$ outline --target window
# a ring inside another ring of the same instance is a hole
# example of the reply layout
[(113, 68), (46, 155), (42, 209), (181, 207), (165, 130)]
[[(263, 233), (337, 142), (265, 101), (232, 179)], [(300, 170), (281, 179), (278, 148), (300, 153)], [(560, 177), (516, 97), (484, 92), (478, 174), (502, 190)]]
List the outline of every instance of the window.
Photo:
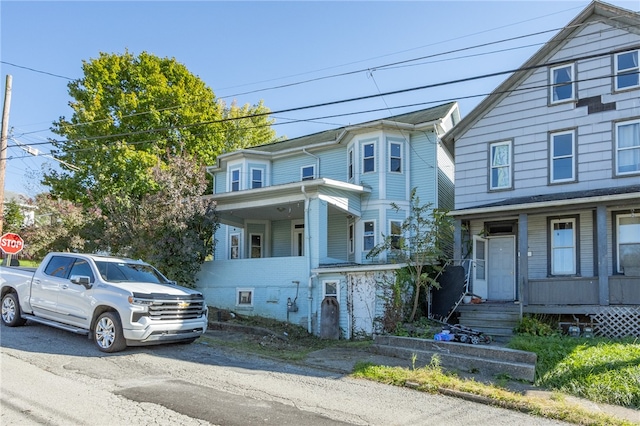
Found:
[(239, 306), (253, 306), (253, 289), (243, 288), (239, 288), (241, 289), (237, 289), (237, 294), (236, 305)]
[(89, 277), (89, 280), (92, 284), (95, 280), (94, 274), (88, 261), (83, 259), (76, 259), (74, 264), (69, 275), (70, 278), (75, 275), (76, 276), (84, 276)]
[(368, 143), (363, 145), (363, 173), (371, 172), (375, 172), (375, 147), (374, 143)]
[(75, 260), (75, 257), (57, 256), (53, 256), (47, 265), (44, 272), (47, 275), (56, 277), (61, 278), (66, 278), (69, 276), (69, 272)]
[(236, 169), (231, 171), (230, 190), (233, 191), (239, 191), (240, 189), (240, 169)]
[(353, 180), (354, 176), (354, 161), (353, 150), (349, 150), (348, 153), (348, 178), (350, 181)]
[(389, 146), (389, 158), (390, 172), (398, 172), (398, 173), (402, 172), (402, 145), (399, 143), (395, 143), (391, 142)]
[(251, 258), (261, 258), (262, 256), (262, 235), (258, 234), (252, 234), (250, 235), (251, 247)]
[(364, 250), (372, 250), (375, 245), (375, 223), (372, 221), (364, 221), (364, 235), (363, 244)]
[(240, 234), (238, 233), (233, 233), (235, 234), (230, 234), (230, 259), (239, 259), (240, 257)]
[(550, 94), (551, 103), (561, 102), (575, 99), (575, 92), (573, 80), (574, 80), (574, 65), (572, 64), (551, 68), (550, 71), (550, 82), (551, 80), (550, 89), (551, 93)]
[(570, 131), (560, 132), (551, 134), (550, 153), (550, 163), (551, 167), (550, 176), (551, 183), (575, 181), (574, 130)]
[(353, 254), (355, 250), (355, 245), (354, 247), (355, 241), (354, 242), (355, 232), (355, 227), (353, 223), (350, 223), (349, 226), (348, 230), (348, 234), (349, 254)]
[(511, 142), (507, 141), (507, 142), (494, 143), (490, 145), (490, 189), (493, 190), (511, 188)]
[(400, 240), (402, 236), (402, 222), (398, 221), (391, 221), (390, 224), (391, 248), (396, 249), (401, 249), (401, 245)]
[(640, 87), (640, 83), (639, 50), (616, 54), (614, 58), (615, 74), (615, 90), (619, 90)]
[(557, 219), (551, 221), (551, 275), (571, 275), (576, 274), (576, 219)]
[(302, 181), (315, 179), (315, 166), (311, 165), (312, 166), (308, 166), (302, 167), (301, 172), (301, 179)]
[(617, 235), (617, 254), (618, 252), (617, 272), (621, 273), (625, 273), (625, 268), (636, 267), (640, 266), (640, 216), (633, 213), (619, 215), (616, 217)]
[(633, 120), (635, 121), (616, 123), (616, 159), (617, 175), (633, 174), (640, 172), (640, 120)]
[(323, 299), (327, 297), (333, 297), (337, 299), (338, 299), (339, 291), (339, 281), (323, 281)]
[(251, 179), (252, 177), (251, 187), (252, 189), (259, 188), (263, 187), (263, 170), (261, 169), (252, 169), (251, 172)]

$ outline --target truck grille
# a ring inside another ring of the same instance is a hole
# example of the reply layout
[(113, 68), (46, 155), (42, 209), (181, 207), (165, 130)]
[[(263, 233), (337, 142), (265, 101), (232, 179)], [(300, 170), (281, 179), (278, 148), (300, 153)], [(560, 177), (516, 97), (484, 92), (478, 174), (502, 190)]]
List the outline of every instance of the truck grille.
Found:
[(142, 295), (138, 294), (133, 296), (139, 300), (144, 300), (150, 302), (148, 306), (148, 315), (151, 319), (158, 320), (182, 320), (199, 318), (205, 313), (206, 307), (204, 297), (200, 294), (189, 296), (178, 296), (151, 294)]

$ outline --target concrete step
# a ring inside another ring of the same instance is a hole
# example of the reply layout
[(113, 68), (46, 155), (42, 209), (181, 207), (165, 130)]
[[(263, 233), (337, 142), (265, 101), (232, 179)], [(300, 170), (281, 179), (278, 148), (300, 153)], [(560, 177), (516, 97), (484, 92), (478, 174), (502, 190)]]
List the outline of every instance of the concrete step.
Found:
[(495, 346), (465, 344), (454, 342), (437, 341), (415, 338), (383, 335), (375, 337), (372, 349), (377, 354), (412, 360), (415, 356), (416, 366), (424, 366), (430, 364), (433, 356), (438, 355), (441, 365), (446, 368), (454, 368), (462, 371), (477, 372), (493, 375), (506, 374), (515, 379), (533, 382), (535, 378), (535, 364), (538, 356), (534, 353)]
[(472, 312), (468, 312), (462, 311), (459, 316), (461, 318), (479, 319), (496, 320), (506, 320), (514, 322), (518, 322), (520, 318), (519, 313), (513, 313), (509, 312), (505, 313), (501, 312), (482, 312), (476, 311)]

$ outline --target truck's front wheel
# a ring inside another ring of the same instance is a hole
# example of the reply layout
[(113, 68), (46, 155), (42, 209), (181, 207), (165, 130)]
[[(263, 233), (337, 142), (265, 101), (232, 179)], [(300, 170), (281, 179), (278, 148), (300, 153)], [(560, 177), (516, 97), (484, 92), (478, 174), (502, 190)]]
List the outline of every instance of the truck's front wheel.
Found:
[(104, 312), (97, 319), (94, 329), (94, 340), (99, 350), (105, 352), (116, 352), (124, 350), (126, 347), (126, 341), (123, 335), (121, 321), (117, 313), (111, 312)]
[(20, 326), (25, 324), (26, 320), (21, 317), (21, 312), (19, 303), (18, 298), (16, 294), (11, 292), (6, 294), (2, 299), (2, 306), (1, 317), (3, 324), (4, 324), (10, 327)]

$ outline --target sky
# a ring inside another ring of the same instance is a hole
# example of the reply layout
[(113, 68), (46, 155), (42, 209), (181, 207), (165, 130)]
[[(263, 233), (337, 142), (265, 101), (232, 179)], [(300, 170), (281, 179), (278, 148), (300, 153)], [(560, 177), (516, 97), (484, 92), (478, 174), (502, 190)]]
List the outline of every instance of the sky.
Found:
[[(82, 63), (97, 58), (100, 53), (148, 53), (177, 60), (212, 89), (219, 100), (254, 105), (261, 101), (272, 110), (277, 136), (292, 138), (458, 100), (463, 118), (508, 75), (453, 84), (449, 82), (518, 68), (590, 3), (584, 0), (560, 1), (327, 1), (319, 2), (297, 1), (264, 2), (232, 1), (24, 1), (1, 0), (0, 5), (0, 52), (1, 92), (4, 99), (7, 74), (12, 78), (5, 190), (32, 196), (48, 190), (40, 184), (43, 169), (60, 167), (51, 156), (48, 138), (60, 138), (48, 130), (59, 117), (71, 118), (67, 83), (82, 77)], [(610, 4), (640, 12), (640, 0), (609, 0)], [(332, 105), (304, 108), (325, 103)], [(347, 101), (361, 96), (367, 99)]]

